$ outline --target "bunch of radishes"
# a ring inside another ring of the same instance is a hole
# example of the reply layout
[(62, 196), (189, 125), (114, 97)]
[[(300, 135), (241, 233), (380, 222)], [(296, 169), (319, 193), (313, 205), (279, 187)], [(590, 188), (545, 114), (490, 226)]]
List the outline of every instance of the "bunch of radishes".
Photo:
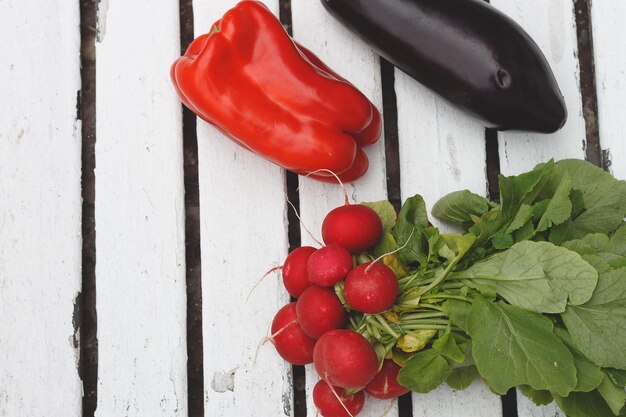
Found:
[(376, 245), (381, 238), (383, 229), (380, 217), (373, 209), (363, 205), (350, 205), (346, 197), (346, 204), (333, 210), (325, 218), (322, 225), (322, 235), (325, 245), (318, 249), (307, 246), (297, 248), (289, 254), (281, 268), (284, 287), (298, 301), (288, 304), (278, 311), (271, 326), (271, 340), (280, 356), (292, 364), (301, 365), (313, 363), (321, 379), (313, 389), (313, 400), (320, 413), (325, 417), (354, 417), (362, 410), (365, 399), (364, 390), (375, 398), (388, 399), (397, 397), (409, 391), (397, 383), (397, 377), (400, 367), (393, 362), (380, 357), (367, 339), (355, 331), (346, 329), (348, 322), (348, 310), (368, 314), (383, 313), (393, 305), (398, 293), (398, 281), (393, 271), (383, 263), (376, 260), (358, 264), (356, 256)]

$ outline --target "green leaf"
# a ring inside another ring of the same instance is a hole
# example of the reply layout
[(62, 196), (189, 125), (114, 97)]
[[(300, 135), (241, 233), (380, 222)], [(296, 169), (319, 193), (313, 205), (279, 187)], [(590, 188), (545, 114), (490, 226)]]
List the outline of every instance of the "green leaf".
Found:
[(478, 376), (478, 371), (475, 365), (468, 366), (464, 366), (453, 369), (451, 375), (446, 379), (446, 383), (452, 388), (456, 390), (462, 391), (469, 387), (472, 383)]
[(567, 172), (572, 179), (573, 188), (580, 190), (583, 194), (583, 198), (586, 209), (598, 206), (607, 206), (614, 205), (618, 208), (626, 210), (626, 182), (615, 179), (611, 174), (588, 162), (576, 159), (558, 161), (554, 171), (556, 175), (561, 175)]
[(477, 237), (477, 242), (481, 243), (485, 242), (496, 233), (506, 224), (506, 220), (502, 214), (499, 208), (491, 210), (480, 217), (471, 215), (474, 226), (470, 227), (469, 231)]
[(381, 239), (375, 247), (369, 250), (372, 255), (377, 258), (385, 254), (393, 252), (399, 247), (395, 239), (389, 230), (385, 230), (382, 235)]
[(443, 383), (451, 374), (452, 368), (444, 357), (438, 351), (431, 349), (416, 353), (410, 360), (408, 360), (398, 374), (397, 381), (403, 386), (413, 391), (420, 393), (426, 393), (431, 391)]
[(624, 389), (615, 385), (609, 376), (607, 375), (599, 386), (597, 390), (604, 399), (607, 404), (612, 411), (614, 415), (619, 415), (624, 406), (626, 402), (626, 392), (624, 392)]
[(541, 190), (543, 184), (546, 182), (547, 176), (554, 167), (554, 160), (547, 163), (536, 167), (531, 171), (515, 176), (507, 177), (500, 175), (500, 200), (502, 207), (502, 212), (506, 219), (512, 220), (522, 204), (526, 204), (530, 205), (535, 199)]
[(498, 233), (493, 236), (492, 242), (495, 249), (502, 250), (510, 248), (515, 242), (513, 237), (511, 234), (503, 233)]
[(572, 210), (572, 204), (569, 198), (569, 195), (572, 189), (572, 180), (568, 175), (564, 175), (546, 209), (538, 224), (537, 229), (539, 231), (544, 231), (551, 227), (562, 223), (571, 217)]
[(472, 305), (471, 303), (459, 300), (452, 299), (443, 303), (442, 307), (446, 315), (450, 318), (451, 322), (463, 330), (467, 332), (468, 320), (470, 314), (472, 309)]
[(597, 206), (585, 211), (573, 221), (573, 224), (576, 228), (577, 232), (577, 236), (582, 236), (591, 233), (602, 233), (607, 234), (617, 229), (624, 219), (624, 214), (614, 206)]
[(516, 176), (505, 177), (501, 175), (499, 179), (500, 189), (500, 198), (502, 206), (502, 212), (506, 219), (513, 220), (519, 209), (524, 204), (530, 205), (541, 191), (541, 184), (545, 181), (548, 174), (554, 167), (554, 162), (552, 161), (537, 167), (533, 170)]
[(626, 257), (626, 223), (623, 223), (616, 231), (610, 239), (610, 241), (608, 250), (612, 253), (620, 255)]
[(428, 226), (428, 217), (424, 200), (420, 195), (415, 195), (415, 196), (408, 198), (402, 206), (398, 218), (397, 223), (403, 222), (411, 226)]
[(576, 370), (571, 352), (567, 348), (553, 332), (553, 323), (542, 315), (500, 302), (492, 303), (479, 296), (474, 301), (469, 320), (469, 333), (473, 341), (472, 354), (481, 375), (497, 393), (503, 395), (513, 386), (528, 385), (533, 389), (554, 391), (565, 397), (576, 387)]
[(522, 241), (507, 250), (475, 263), (466, 270), (453, 273), (449, 277), (460, 279), (467, 285), (474, 288), (481, 286), (490, 286), (502, 297), (512, 304), (533, 311), (547, 313), (559, 313), (565, 311), (566, 304), (580, 305), (589, 300), (597, 283), (597, 271), (576, 253), (547, 242)]
[(555, 328), (555, 333), (567, 347), (572, 354), (577, 371), (577, 384), (574, 391), (581, 392), (588, 392), (598, 387), (604, 378), (604, 375), (600, 367), (599, 367), (594, 364), (576, 349), (567, 330), (563, 328)]
[(519, 210), (512, 221), (506, 229), (505, 232), (507, 233), (511, 233), (521, 228), (522, 227), (533, 218), (533, 207), (527, 204), (522, 204)]
[(621, 369), (626, 369), (626, 308), (626, 267), (615, 270), (612, 269), (599, 275), (597, 287), (592, 297), (587, 303), (578, 306), (570, 305), (561, 316), (570, 334), (575, 345), (583, 354), (597, 365), (604, 367), (611, 367)]
[(588, 234), (582, 238), (582, 242), (589, 246), (596, 252), (603, 252), (609, 249), (610, 240), (608, 236), (600, 233), (596, 233), (594, 234)]
[(571, 220), (568, 220), (562, 224), (561, 224), (550, 229), (549, 237), (549, 241), (554, 244), (559, 245), (564, 242), (573, 239), (579, 235), (576, 228)]
[(582, 191), (576, 189), (572, 189), (570, 193), (570, 199), (572, 203), (572, 218), (576, 218), (584, 211), (585, 207), (584, 199), (584, 195)]
[(393, 206), (388, 200), (382, 200), (384, 201), (370, 202), (364, 202), (360, 204), (373, 209), (377, 213), (381, 220), (383, 228), (383, 230), (388, 230), (392, 228), (395, 224), (397, 215)]
[(428, 220), (424, 201), (421, 196), (417, 195), (406, 200), (402, 207), (395, 225), (390, 231), (399, 247), (407, 246), (397, 253), (398, 258), (407, 263), (418, 262), (422, 265), (428, 261), (428, 242), (424, 237), (422, 232), (428, 225)]
[(532, 218), (534, 222), (539, 222), (545, 213), (551, 200), (550, 199), (547, 199), (539, 201), (532, 206)]
[(518, 230), (515, 233), (514, 237), (516, 242), (520, 242), (525, 240), (529, 240), (533, 238), (535, 234), (535, 232), (534, 225), (532, 221), (529, 221), (528, 223)]
[(490, 206), (490, 202), (485, 198), (473, 193), (468, 190), (463, 190), (450, 193), (439, 200), (433, 207), (431, 213), (435, 218), (461, 226), (465, 226), (472, 222), (471, 216), (481, 216), (489, 210)]
[(620, 226), (626, 216), (626, 182), (617, 180), (609, 173), (585, 161), (572, 159), (560, 161), (552, 172), (554, 176), (562, 176), (567, 174), (571, 177), (573, 188), (582, 192), (585, 211), (574, 219), (573, 223), (578, 231), (578, 237), (591, 233), (610, 233)]
[(406, 332), (397, 342), (397, 347), (403, 351), (409, 353), (418, 351), (424, 348), (432, 338), (436, 335), (437, 331), (429, 329), (424, 329), (422, 330), (411, 330)]
[(526, 385), (518, 386), (519, 391), (520, 391), (536, 405), (538, 406), (547, 405), (555, 401), (552, 395), (549, 391), (543, 390), (534, 390)]
[(611, 368), (605, 368), (604, 370), (609, 377), (610, 377), (614, 384), (620, 387), (626, 387), (626, 370)]
[(597, 390), (588, 393), (576, 392), (571, 393), (568, 397), (564, 397), (553, 394), (557, 403), (562, 410), (566, 413), (568, 417), (610, 417), (613, 413)]
[(469, 233), (464, 235), (458, 234), (451, 233), (440, 235), (446, 245), (448, 247), (457, 254), (457, 257), (461, 257), (465, 255), (471, 248), (476, 240), (475, 235)]
[(457, 363), (461, 363), (465, 360), (465, 356), (461, 350), (452, 336), (451, 332), (448, 330), (445, 334), (441, 336), (432, 343), (432, 348), (437, 351), (442, 355), (452, 360)]

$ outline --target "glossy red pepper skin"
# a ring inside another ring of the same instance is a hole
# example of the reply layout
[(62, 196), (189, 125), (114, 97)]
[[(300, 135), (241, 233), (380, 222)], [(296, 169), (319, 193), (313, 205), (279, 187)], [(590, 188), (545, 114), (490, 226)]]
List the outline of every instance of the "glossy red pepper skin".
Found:
[(192, 42), (185, 54), (171, 65), (171, 79), (183, 103), (203, 119), (219, 128), (238, 144), (291, 171), (305, 175), (313, 172), (312, 177), (324, 181), (335, 181), (329, 172), (315, 172), (324, 169), (336, 172), (343, 181), (353, 181), (364, 174), (368, 166), (368, 160), (361, 148), (377, 141), (381, 131), (380, 114), (373, 104), (356, 88), (331, 70), (309, 51), (295, 43), (285, 31), (278, 19), (262, 3), (255, 1), (241, 1), (224, 15), (212, 28), (210, 33), (200, 36)]

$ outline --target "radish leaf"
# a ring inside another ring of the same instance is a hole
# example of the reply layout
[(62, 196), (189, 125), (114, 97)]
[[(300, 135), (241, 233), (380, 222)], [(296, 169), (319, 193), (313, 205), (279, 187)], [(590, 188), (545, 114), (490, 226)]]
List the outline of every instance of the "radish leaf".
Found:
[(430, 348), (429, 350), (421, 351), (412, 356), (412, 358), (405, 363), (405, 365), (399, 373), (397, 379), (400, 384), (412, 391), (420, 393), (426, 393), (431, 391), (437, 387), (442, 383), (450, 376), (452, 369), (448, 362), (440, 353)]
[(509, 388), (518, 385), (529, 385), (532, 389), (554, 391), (563, 396), (567, 395), (577, 386), (576, 371), (572, 354), (553, 332), (553, 323), (542, 315), (500, 302), (492, 303), (480, 296), (475, 299), (468, 322), (469, 326), (468, 330), (473, 341), (472, 354), (479, 372), (497, 394), (505, 394)]
[(580, 305), (589, 300), (597, 283), (597, 271), (576, 253), (567, 249), (559, 247), (547, 242), (522, 241), (507, 250), (475, 263), (467, 269), (452, 274), (451, 278), (462, 279), (465, 284), (473, 288), (492, 287), (496, 293), (513, 305), (537, 312), (552, 313), (564, 312), (568, 302), (573, 305)]
[(626, 267), (599, 274), (597, 287), (591, 299), (583, 305), (577, 306), (569, 306), (561, 316), (569, 332), (576, 347), (587, 357), (597, 365), (604, 367), (612, 367), (620, 369), (626, 369), (626, 318)]

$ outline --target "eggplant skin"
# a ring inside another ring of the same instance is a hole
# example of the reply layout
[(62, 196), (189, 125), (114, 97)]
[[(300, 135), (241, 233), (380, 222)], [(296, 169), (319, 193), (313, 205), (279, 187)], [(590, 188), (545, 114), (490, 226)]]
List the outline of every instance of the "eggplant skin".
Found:
[(482, 0), (321, 0), (324, 6), (331, 14), (375, 49), (381, 55), (397, 67), (458, 107), (482, 121), (484, 125), (501, 130), (521, 130), (551, 133), (561, 128), (567, 119), (567, 108), (553, 73), (544, 55), (529, 35), (513, 20)]

